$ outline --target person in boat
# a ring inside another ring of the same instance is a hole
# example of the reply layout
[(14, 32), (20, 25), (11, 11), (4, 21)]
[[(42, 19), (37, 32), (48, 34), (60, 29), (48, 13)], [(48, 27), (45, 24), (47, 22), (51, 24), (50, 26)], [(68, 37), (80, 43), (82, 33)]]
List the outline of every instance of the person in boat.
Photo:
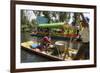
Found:
[(51, 43), (51, 40), (50, 33), (47, 33), (46, 36), (45, 36), (41, 39), (39, 49), (42, 51), (47, 51), (47, 50)]
[(84, 21), (81, 21), (81, 30), (79, 32), (80, 36), (77, 38), (81, 38), (82, 45), (80, 47), (77, 54), (76, 55), (74, 59), (75, 60), (85, 59), (89, 59), (89, 25), (86, 25)]

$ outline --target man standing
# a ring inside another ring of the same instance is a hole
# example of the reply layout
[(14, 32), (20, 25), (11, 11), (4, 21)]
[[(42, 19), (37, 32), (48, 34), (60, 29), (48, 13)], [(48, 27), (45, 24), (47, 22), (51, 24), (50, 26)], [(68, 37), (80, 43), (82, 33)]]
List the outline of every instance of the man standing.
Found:
[(81, 21), (81, 25), (82, 27), (79, 33), (80, 35), (81, 41), (82, 39), (82, 44), (78, 51), (78, 52), (75, 57), (74, 60), (87, 59), (89, 59), (89, 55), (90, 57), (89, 52), (89, 25), (86, 25), (84, 21)]

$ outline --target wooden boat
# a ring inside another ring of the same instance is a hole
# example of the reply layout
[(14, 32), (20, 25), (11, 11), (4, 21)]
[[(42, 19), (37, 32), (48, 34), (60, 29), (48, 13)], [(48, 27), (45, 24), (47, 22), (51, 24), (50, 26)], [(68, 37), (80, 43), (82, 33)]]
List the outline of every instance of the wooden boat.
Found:
[(42, 52), (37, 49), (33, 49), (29, 46), (33, 44), (33, 43), (37, 43), (35, 42), (29, 41), (27, 42), (21, 43), (21, 45), (22, 49), (26, 50), (30, 52), (34, 52), (33, 53), (46, 58), (50, 59), (54, 61), (63, 61), (63, 59), (57, 57), (49, 54), (48, 52), (48, 54), (43, 51), (44, 52)]
[[(33, 47), (32, 49), (30, 45), (35, 44), (38, 42), (28, 41), (27, 42), (21, 43), (21, 47), (23, 47), (20, 49), (23, 49), (27, 51), (31, 52), (40, 56), (44, 57), (53, 61), (61, 61), (68, 60), (68, 56), (67, 58), (64, 58), (62, 57), (63, 58), (56, 56), (50, 54), (52, 53), (48, 52), (48, 53), (44, 51), (41, 51), (37, 48), (33, 49)], [(77, 52), (77, 50), (76, 50), (71, 49), (68, 51)]]

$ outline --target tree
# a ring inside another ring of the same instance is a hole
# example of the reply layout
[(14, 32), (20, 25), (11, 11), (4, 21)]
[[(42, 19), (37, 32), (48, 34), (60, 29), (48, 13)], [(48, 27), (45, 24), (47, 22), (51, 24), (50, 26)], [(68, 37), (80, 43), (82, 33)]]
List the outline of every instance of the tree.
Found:
[[(27, 32), (32, 32), (32, 31), (35, 27), (37, 24), (35, 20), (36, 19), (31, 19), (31, 20), (30, 22), (29, 17), (30, 15), (26, 13), (30, 12), (26, 10), (21, 10), (21, 31), (24, 32), (29, 31)], [(32, 15), (32, 14), (31, 13), (31, 15)]]
[(24, 31), (22, 32), (26, 31), (27, 25), (29, 22), (26, 16), (25, 17), (25, 13), (24, 10), (21, 10), (21, 31)]

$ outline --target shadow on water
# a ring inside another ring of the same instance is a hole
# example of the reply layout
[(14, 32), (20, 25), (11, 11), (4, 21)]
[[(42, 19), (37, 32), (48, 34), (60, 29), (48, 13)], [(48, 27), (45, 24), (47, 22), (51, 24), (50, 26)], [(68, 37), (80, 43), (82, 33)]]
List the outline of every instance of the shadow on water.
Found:
[(33, 53), (27, 51), (23, 49), (21, 49), (21, 61), (22, 63), (35, 62), (42, 62), (51, 61), (51, 60), (40, 56)]

